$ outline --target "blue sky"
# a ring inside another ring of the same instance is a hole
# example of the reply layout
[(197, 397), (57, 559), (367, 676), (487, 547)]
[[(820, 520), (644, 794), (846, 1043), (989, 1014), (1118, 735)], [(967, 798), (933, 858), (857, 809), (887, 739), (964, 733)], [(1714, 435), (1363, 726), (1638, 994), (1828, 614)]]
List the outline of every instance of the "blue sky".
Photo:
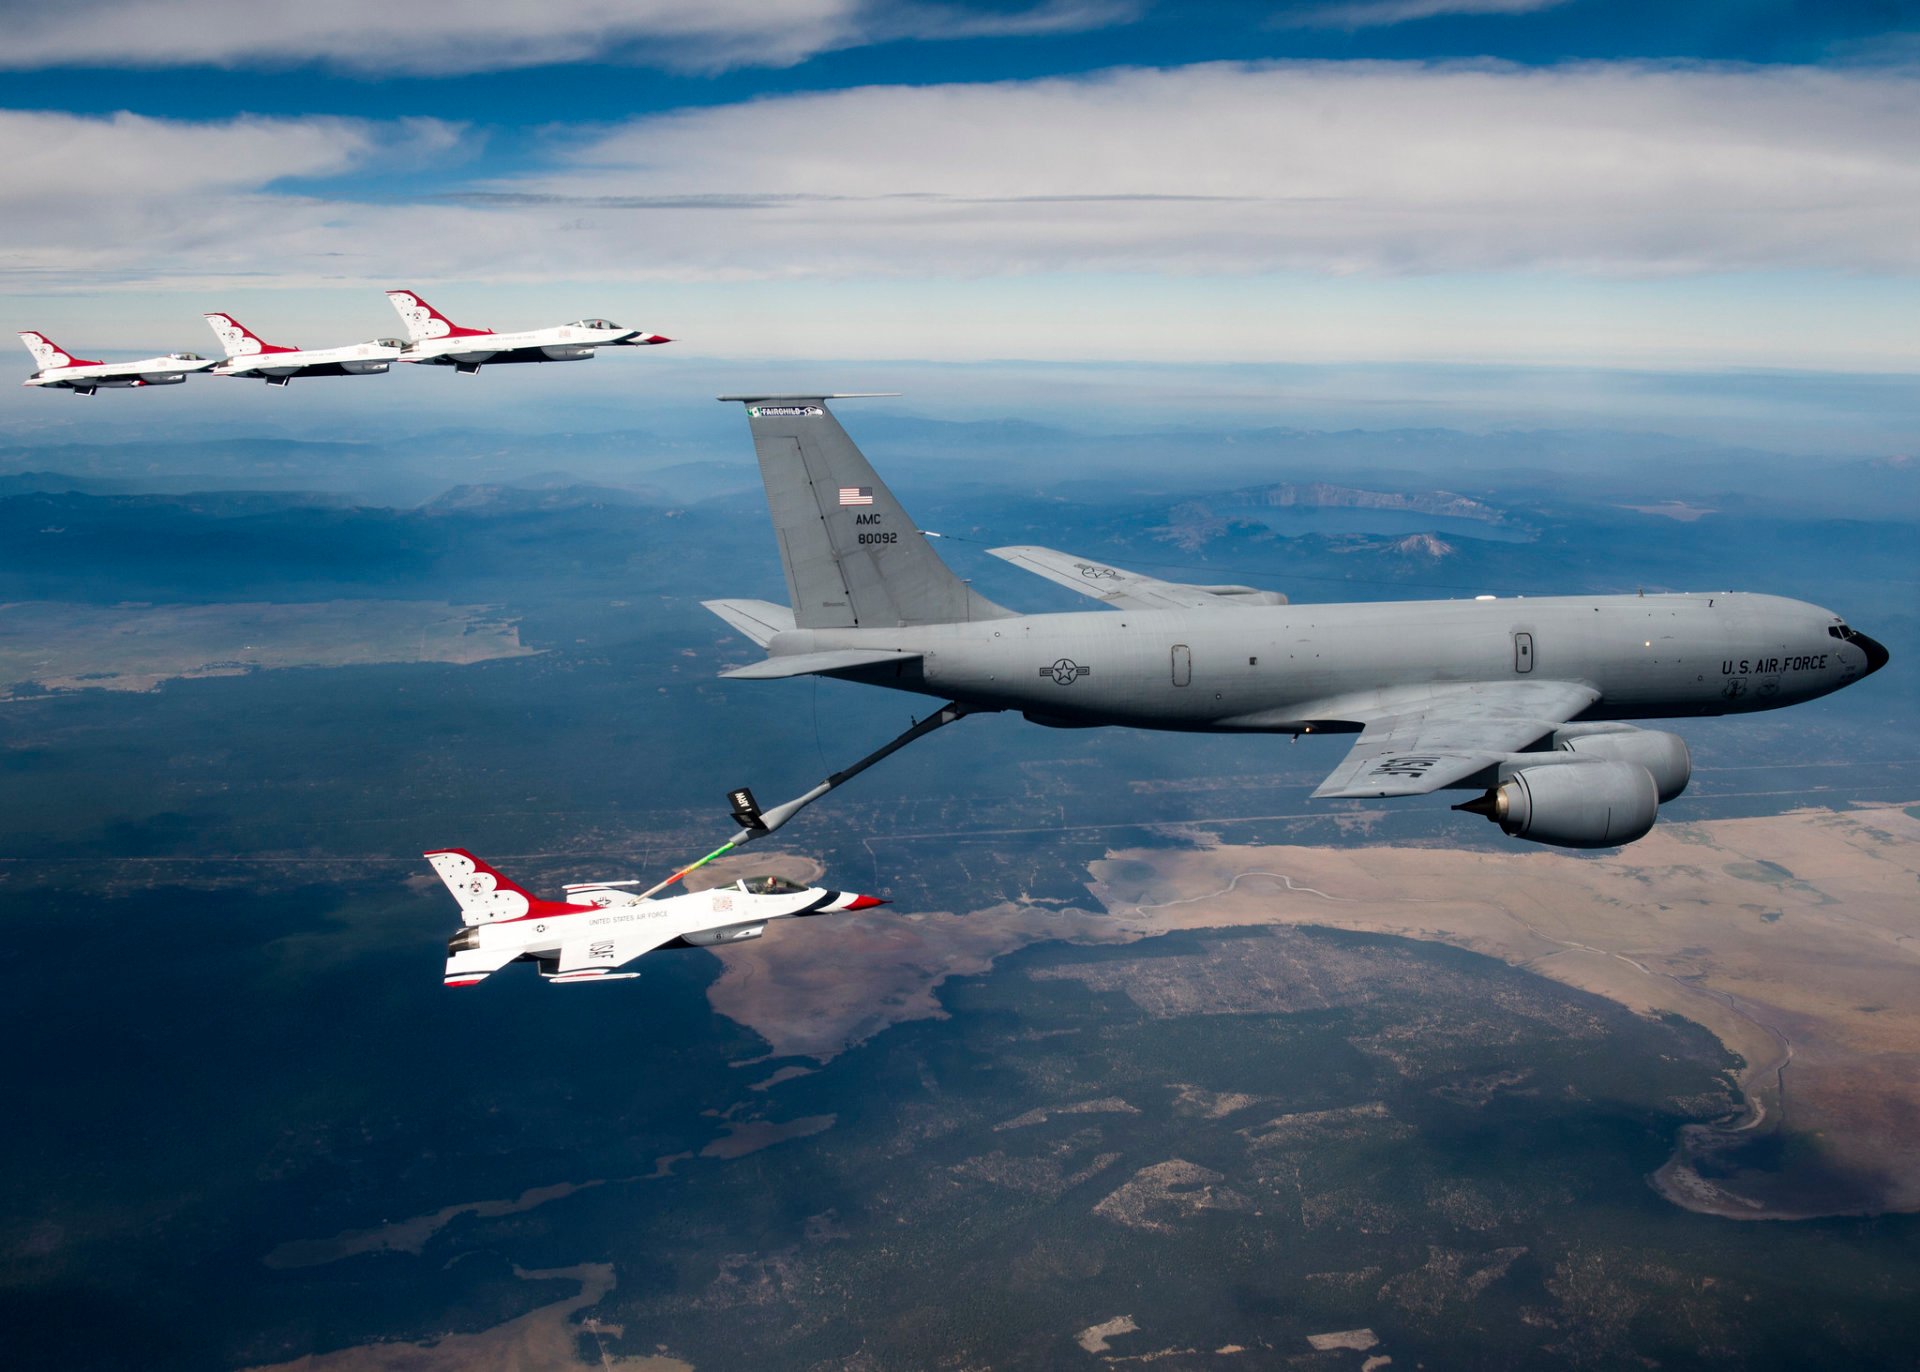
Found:
[[(0, 290), (12, 319), (91, 357), (212, 346), (199, 312), (228, 309), (271, 340), (319, 347), (395, 331), (380, 287), (417, 286), (457, 320), (508, 329), (598, 313), (673, 336), (683, 366), (801, 368), (818, 362), (1219, 366), (1533, 367), (1632, 372), (1894, 374), (1920, 372), (1920, 20), (1899, 1), (1329, 0), (1162, 4), (1142, 0), (577, 0), (565, 6), (497, 0), (434, 7), (351, 0), (300, 9), (245, 0), (94, 0), (65, 6), (7, 5), (0, 112), (13, 151), (0, 171)], [(443, 378), (410, 376), (330, 391), (325, 405), (388, 405)], [(33, 425), (63, 396), (8, 399), (0, 416)], [(646, 353), (541, 373), (648, 366)], [(491, 387), (464, 392), (460, 407), (507, 402)], [(192, 387), (195, 411), (238, 383)], [(555, 395), (609, 383), (569, 374)]]

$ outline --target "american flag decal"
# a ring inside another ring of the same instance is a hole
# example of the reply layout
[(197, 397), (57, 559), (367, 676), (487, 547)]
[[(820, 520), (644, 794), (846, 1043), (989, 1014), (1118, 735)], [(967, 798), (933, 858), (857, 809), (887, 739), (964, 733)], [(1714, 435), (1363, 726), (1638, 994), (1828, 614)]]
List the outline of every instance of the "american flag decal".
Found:
[(838, 496), (839, 506), (861, 506), (874, 504), (872, 487), (840, 487)]

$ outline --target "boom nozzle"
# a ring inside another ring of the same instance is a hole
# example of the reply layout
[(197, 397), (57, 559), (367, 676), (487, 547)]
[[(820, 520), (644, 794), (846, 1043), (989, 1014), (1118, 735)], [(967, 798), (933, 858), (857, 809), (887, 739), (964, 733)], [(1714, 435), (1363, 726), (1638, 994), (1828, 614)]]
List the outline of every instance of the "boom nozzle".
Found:
[(762, 829), (761, 812), (750, 788), (743, 787), (728, 792), (732, 819), (744, 830), (753, 831)]
[(742, 830), (732, 841), (732, 846), (742, 845), (763, 837), (780, 828), (807, 806), (908, 744), (971, 713), (971, 708), (951, 701), (887, 743), (848, 767), (833, 774), (802, 795), (761, 812), (748, 788), (739, 788), (728, 793), (732, 817)]
[(833, 782), (822, 782), (804, 794), (762, 813), (756, 809), (748, 815), (736, 808), (732, 816), (742, 827), (742, 832), (734, 842), (742, 844), (764, 837), (781, 827), (808, 805), (833, 789)]

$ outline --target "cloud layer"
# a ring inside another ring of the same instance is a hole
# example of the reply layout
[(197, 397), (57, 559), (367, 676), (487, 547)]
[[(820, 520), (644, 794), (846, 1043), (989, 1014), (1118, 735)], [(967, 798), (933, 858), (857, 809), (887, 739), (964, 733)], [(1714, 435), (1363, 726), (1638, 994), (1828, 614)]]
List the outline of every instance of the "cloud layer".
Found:
[(453, 155), (463, 135), (459, 126), (421, 118), (385, 122), (324, 118), (253, 118), (191, 123), (121, 114), (106, 118), (0, 110), (0, 141), (13, 149), (0, 171), (0, 197), (9, 227), (0, 249), (0, 284), (15, 292), (48, 283), (89, 290), (114, 282), (221, 281), (283, 272), (289, 278), (334, 274), (365, 230), (356, 220), (366, 207), (334, 204), (275, 187), (305, 179), (414, 166)]
[(1512, 16), (1529, 14), (1565, 5), (1570, 0), (1345, 0), (1279, 16), (1273, 21), (1277, 26), (1357, 29), (1384, 26), (1448, 16)]
[[(0, 134), (15, 153), (0, 170), (10, 229), (0, 274), (184, 282), (273, 273), (291, 282), (451, 278), (533, 281), (556, 276), (657, 280), (1013, 276), (1038, 273), (1353, 274), (1520, 272), (1631, 276), (1800, 269), (1906, 275), (1920, 270), (1920, 77), (1896, 72), (1590, 65), (1558, 69), (1346, 63), (1198, 67), (1018, 83), (852, 89), (689, 111), (558, 137), (545, 170), (503, 181), (448, 182), (461, 131), (442, 123), (243, 119), (206, 124), (0, 111)], [(379, 200), (284, 189), (301, 178), (334, 177), (408, 163), (440, 163), (414, 199), (388, 174)]]
[(979, 357), (1474, 357), (1894, 366), (1917, 355), (1910, 325), (1920, 271), (1920, 76), (1883, 71), (1594, 65), (1558, 69), (1349, 63), (1209, 66), (1018, 83), (869, 88), (756, 101), (552, 134), (542, 169), (509, 179), (474, 179), (479, 132), (436, 121), (244, 118), (203, 124), (0, 111), (0, 135), (16, 154), (0, 166), (0, 282), (21, 327), (54, 328), (77, 314), (131, 322), (139, 293), (176, 313), (243, 306), (300, 337), (391, 326), (371, 288), (418, 286), (466, 323), (535, 323), (550, 309), (605, 313), (733, 355)]
[[(636, 229), (692, 270), (732, 263), (767, 272), (891, 270), (969, 274), (1073, 269), (1195, 272), (1549, 270), (1640, 273), (1813, 266), (1903, 273), (1920, 265), (1920, 79), (1895, 73), (1588, 65), (1555, 69), (1374, 63), (1310, 63), (1255, 67), (1216, 65), (1018, 84), (858, 89), (647, 119), (573, 154), (566, 168), (498, 188), (579, 206), (588, 226)], [(616, 208), (630, 197), (702, 197), (738, 213)]]
[(939, 0), (565, 0), (461, 0), (456, 4), (395, 4), (388, 0), (330, 0), (306, 7), (249, 0), (95, 0), (85, 5), (31, 5), (10, 9), (0, 66), (20, 70), (60, 66), (157, 67), (200, 65), (247, 67), (317, 64), (361, 73), (445, 75), (588, 61), (707, 71), (746, 66), (785, 67), (827, 51), (877, 42), (1068, 32), (1125, 20), (1139, 9), (1131, 0), (1044, 0), (1012, 10)]

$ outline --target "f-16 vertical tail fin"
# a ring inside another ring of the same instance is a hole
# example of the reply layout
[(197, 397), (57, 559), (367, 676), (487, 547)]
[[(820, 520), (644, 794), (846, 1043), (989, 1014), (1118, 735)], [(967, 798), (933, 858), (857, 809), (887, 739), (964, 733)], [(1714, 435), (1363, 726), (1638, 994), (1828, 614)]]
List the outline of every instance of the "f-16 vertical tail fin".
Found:
[(746, 404), (797, 628), (878, 627), (959, 622), (1010, 617), (1013, 613), (981, 597), (950, 572), (824, 403), (835, 396), (817, 395), (723, 396)]
[(291, 347), (268, 344), (230, 315), (222, 312), (208, 312), (204, 316), (224, 348), (227, 357), (231, 358), (271, 353), (282, 353), (298, 350)]
[(594, 907), (581, 907), (537, 897), (464, 849), (435, 850), (424, 855), (459, 904), (463, 923), (470, 926), (534, 916), (569, 913)]
[(20, 331), (18, 335), (35, 360), (37, 367), (43, 370), (86, 365), (102, 365), (96, 361), (77, 358), (60, 348), (43, 334), (36, 331)]
[(415, 292), (405, 289), (387, 290), (386, 295), (407, 328), (410, 339), (415, 343), (452, 337), (483, 336), (490, 331), (465, 328), (454, 324)]

